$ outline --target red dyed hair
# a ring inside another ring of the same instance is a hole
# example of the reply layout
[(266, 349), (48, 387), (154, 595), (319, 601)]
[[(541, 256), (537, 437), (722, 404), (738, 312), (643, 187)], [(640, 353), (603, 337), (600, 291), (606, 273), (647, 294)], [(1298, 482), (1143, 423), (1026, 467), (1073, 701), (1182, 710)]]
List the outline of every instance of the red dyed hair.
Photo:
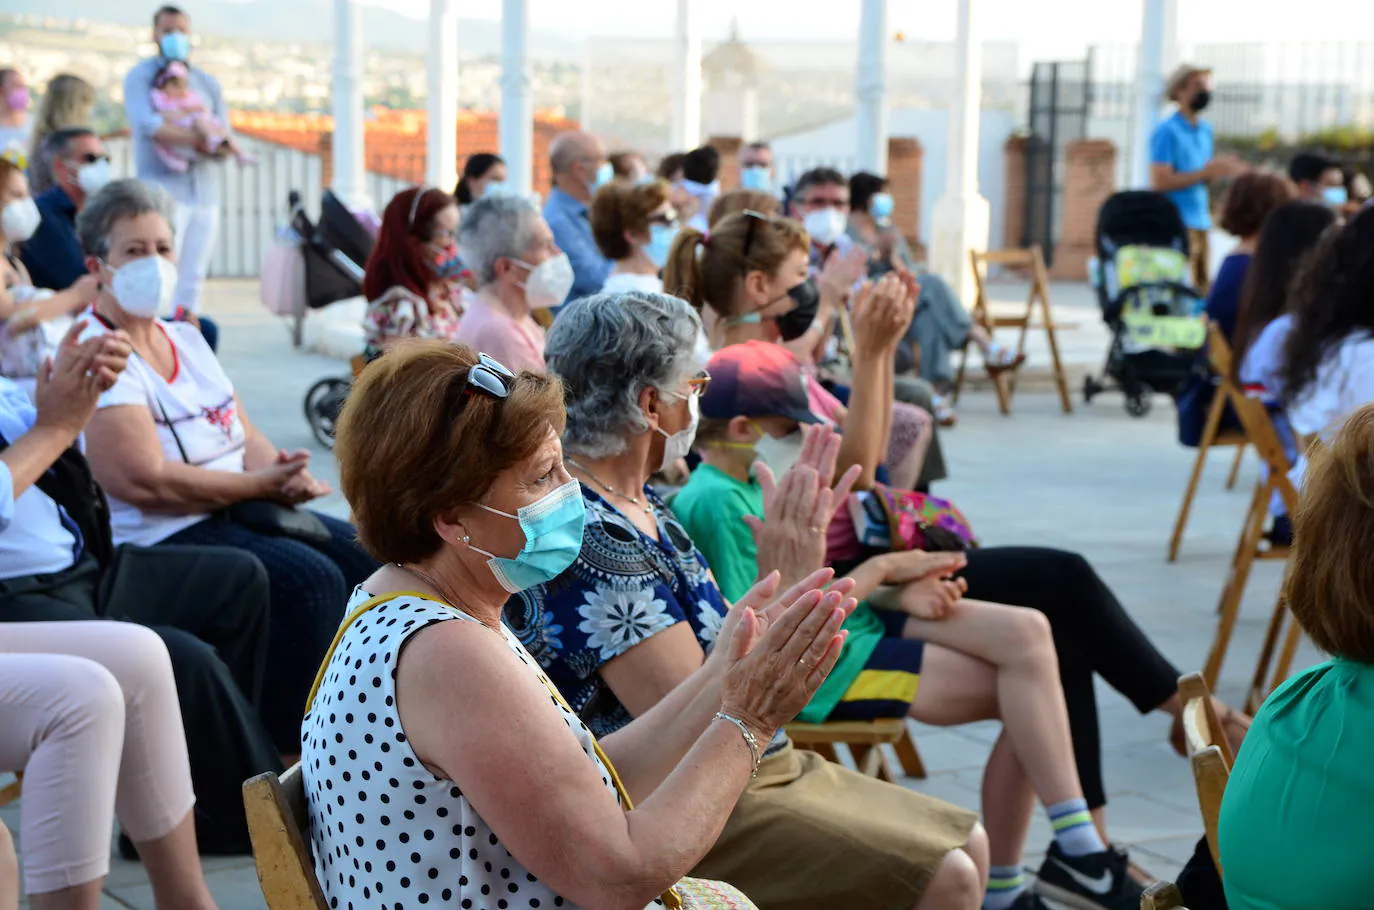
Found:
[(416, 187), (397, 193), (386, 206), (376, 242), (365, 266), (363, 292), (368, 300), (376, 300), (392, 287), (404, 287), (423, 299), (428, 300), (430, 283), (437, 278), (431, 264), (434, 255), (425, 248), (437, 213), (457, 203), (449, 193), (433, 187)]

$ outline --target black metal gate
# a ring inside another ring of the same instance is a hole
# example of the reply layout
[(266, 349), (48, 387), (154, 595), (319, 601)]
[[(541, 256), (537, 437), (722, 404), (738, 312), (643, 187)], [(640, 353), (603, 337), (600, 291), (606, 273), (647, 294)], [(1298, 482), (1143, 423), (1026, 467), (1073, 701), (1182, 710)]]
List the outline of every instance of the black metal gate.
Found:
[(1029, 133), (1026, 144), (1026, 207), (1022, 243), (1025, 247), (1040, 245), (1048, 265), (1053, 263), (1055, 245), (1059, 235), (1066, 147), (1071, 142), (1086, 138), (1091, 96), (1091, 57), (1081, 61), (1041, 62), (1034, 64), (1030, 86), (1028, 119)]

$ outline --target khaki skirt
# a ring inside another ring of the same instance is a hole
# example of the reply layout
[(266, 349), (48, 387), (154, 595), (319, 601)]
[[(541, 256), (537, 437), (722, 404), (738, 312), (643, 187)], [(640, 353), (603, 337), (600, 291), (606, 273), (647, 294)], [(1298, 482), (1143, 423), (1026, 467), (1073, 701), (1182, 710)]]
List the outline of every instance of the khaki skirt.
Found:
[(790, 745), (764, 762), (737, 804), (715, 846), (693, 871), (693, 876), (726, 881), (743, 891), (763, 910), (907, 910), (915, 904), (948, 852), (966, 845), (978, 815), (943, 801), (857, 773)]

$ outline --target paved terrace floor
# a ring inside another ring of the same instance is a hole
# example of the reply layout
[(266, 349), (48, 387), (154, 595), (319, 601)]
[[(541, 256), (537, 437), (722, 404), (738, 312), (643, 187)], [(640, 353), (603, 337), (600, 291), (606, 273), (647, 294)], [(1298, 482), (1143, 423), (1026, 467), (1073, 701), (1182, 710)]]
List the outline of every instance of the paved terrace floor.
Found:
[[(1175, 443), (1172, 406), (1163, 398), (1144, 420), (1126, 416), (1119, 395), (1107, 395), (1085, 408), (1075, 392), (1075, 414), (1064, 416), (1045, 382), (1026, 382), (1011, 418), (999, 417), (990, 391), (975, 389), (964, 397), (959, 428), (943, 434), (953, 477), (936, 489), (959, 503), (986, 544), (1037, 544), (1078, 550), (1088, 557), (1164, 653), (1184, 671), (1200, 668), (1214, 631), (1215, 606), (1258, 464), (1248, 460), (1236, 491), (1223, 489), (1229, 453), (1216, 455), (1201, 484), (1194, 515), (1178, 564), (1165, 563), (1166, 543), (1193, 455)], [(1099, 684), (1111, 832), (1144, 867), (1171, 879), (1190, 853), (1201, 828), (1190, 771), (1166, 744), (1167, 723), (1162, 714), (1143, 718), (1115, 692)], [(244, 282), (212, 282), (206, 309), (224, 325), (222, 358), (255, 422), (280, 446), (316, 448), (316, 473), (332, 482), (337, 479), (332, 457), (315, 446), (302, 416), (302, 395), (317, 378), (347, 372), (342, 362), (291, 350), (287, 331), (256, 305), (255, 285)], [(951, 730), (917, 729), (917, 741), (930, 775), (908, 786), (977, 809), (981, 770), (1000, 726), (988, 722)], [(1260, 564), (1256, 567), (1219, 693), (1234, 702), (1240, 699), (1279, 582), (1280, 566)], [(1091, 296), (1083, 286), (1055, 286), (1056, 319), (1079, 324), (1060, 338), (1077, 389), (1084, 371), (1099, 369), (1108, 339)], [(207, 859), (208, 880), (223, 910), (260, 910), (264, 905), (249, 858)], [(102, 908), (153, 908), (151, 893), (141, 866), (115, 859)], [(1026, 861), (1037, 865), (1049, 838), (1049, 827), (1037, 813)], [(994, 299), (1014, 308), (1024, 289), (1010, 285), (995, 287)], [(1042, 338), (1033, 338), (1030, 348), (1032, 375), (1047, 362)], [(13, 805), (0, 814), (17, 834), (18, 813)], [(1315, 663), (1318, 655), (1305, 644), (1297, 666)], [(341, 514), (344, 505), (336, 493), (324, 506)]]

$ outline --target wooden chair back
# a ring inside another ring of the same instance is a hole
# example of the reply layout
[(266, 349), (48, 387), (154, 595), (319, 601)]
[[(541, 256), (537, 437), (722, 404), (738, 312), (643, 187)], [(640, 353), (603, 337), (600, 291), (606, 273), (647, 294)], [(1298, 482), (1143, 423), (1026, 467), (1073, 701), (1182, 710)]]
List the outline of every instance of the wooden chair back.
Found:
[[(915, 742), (904, 719), (884, 718), (871, 721), (840, 721), (816, 724), (796, 723), (787, 724), (785, 730), (796, 745), (809, 749), (831, 761), (839, 761), (836, 744), (848, 747), (857, 768), (863, 773), (897, 784), (903, 775), (923, 780), (927, 774)], [(899, 767), (894, 768), (881, 748), (883, 744), (892, 745)]]
[(1147, 888), (1142, 896), (1140, 906), (1141, 910), (1187, 910), (1183, 903), (1182, 895), (1175, 884), (1167, 882), (1157, 882)]
[[(975, 284), (976, 298), (971, 313), (971, 319), (991, 332), (997, 328), (1019, 328), (1017, 352), (1024, 355), (1027, 336), (1031, 329), (1041, 329), (1046, 333), (1054, 375), (1064, 413), (1072, 413), (1073, 409), (1066, 376), (1058, 348), (1056, 330), (1069, 327), (1055, 324), (1052, 316), (1049, 293), (1049, 275), (1040, 246), (1033, 246), (1028, 248), (984, 251), (970, 250), (970, 257)], [(986, 269), (992, 265), (1029, 272), (1031, 280), (1024, 313), (1014, 316), (995, 316), (991, 314), (986, 284)], [(989, 371), (1002, 415), (1010, 415), (1016, 377), (1013, 371)], [(963, 350), (955, 379), (952, 397), (956, 404), (964, 382), (969, 354), (967, 343)]]
[(249, 832), (260, 885), (269, 910), (327, 910), (328, 906), (316, 877), (309, 843), (305, 835), (309, 826), (301, 766), (299, 761), (279, 776), (268, 771), (245, 782), (243, 789)]
[(1183, 727), (1209, 849), (1220, 872), (1221, 868), (1218, 835), (1219, 816), (1224, 792), (1234, 760), (1231, 748), (1213, 706), (1209, 689), (1201, 674), (1193, 673), (1179, 678), (1179, 690), (1183, 713)]
[(1213, 396), (1198, 444), (1193, 469), (1182, 500), (1169, 545), (1168, 562), (1176, 561), (1197, 488), (1210, 450), (1217, 447), (1234, 447), (1236, 451), (1226, 483), (1226, 490), (1234, 489), (1247, 446), (1245, 432), (1232, 429), (1222, 430), (1220, 426), (1226, 405), (1240, 391), (1233, 379), (1233, 355), (1229, 342), (1215, 325), (1209, 325), (1208, 334), (1208, 362), (1220, 383)]

